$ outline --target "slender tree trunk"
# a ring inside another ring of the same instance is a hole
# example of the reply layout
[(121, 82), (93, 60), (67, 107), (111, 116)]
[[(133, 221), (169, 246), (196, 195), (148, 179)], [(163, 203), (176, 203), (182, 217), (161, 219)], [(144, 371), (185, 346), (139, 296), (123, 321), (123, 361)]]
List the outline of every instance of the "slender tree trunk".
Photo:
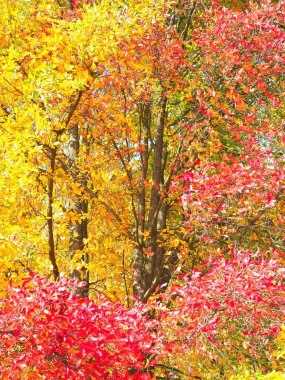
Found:
[[(143, 153), (141, 156), (141, 177), (140, 190), (138, 194), (138, 210), (139, 240), (134, 250), (134, 274), (133, 289), (134, 293), (141, 301), (145, 302), (158, 286), (162, 285), (164, 282), (168, 283), (170, 279), (166, 274), (164, 270), (165, 248), (159, 244), (159, 240), (160, 230), (165, 229), (166, 225), (168, 206), (164, 204), (161, 196), (161, 192), (164, 181), (164, 173), (166, 156), (166, 147), (164, 141), (164, 132), (167, 116), (167, 98), (162, 94), (161, 103), (161, 111), (160, 116), (155, 133), (155, 139), (153, 143), (152, 185), (147, 216), (145, 181), (147, 177), (150, 139), (150, 125), (151, 121), (149, 117), (150, 110), (150, 106), (144, 108), (141, 112), (141, 118), (140, 122), (143, 124), (144, 134)], [(148, 237), (144, 238), (145, 234)]]
[(47, 189), (48, 195), (47, 218), (48, 234), (49, 254), (49, 258), (51, 262), (52, 266), (52, 270), (54, 278), (54, 280), (57, 280), (59, 276), (59, 271), (56, 260), (55, 247), (54, 236), (53, 213), (53, 204), (54, 182), (55, 163), (56, 157), (56, 148), (52, 148), (50, 151), (50, 171), (48, 174), (48, 182)]
[[(69, 245), (70, 259), (72, 260), (76, 254), (81, 253), (84, 249), (84, 241), (88, 236), (88, 219), (87, 221), (88, 204), (88, 200), (82, 200), (80, 195), (71, 199), (71, 209), (75, 216), (75, 221), (70, 221), (69, 225), (70, 233), (70, 247)], [(69, 128), (69, 144), (67, 153), (67, 157), (69, 162), (70, 170), (76, 170), (77, 162), (76, 163), (79, 153), (80, 145), (79, 132), (79, 128), (77, 124)], [(89, 290), (89, 273), (84, 264), (88, 264), (89, 258), (87, 253), (82, 253), (80, 258), (82, 265), (81, 270), (73, 269), (70, 274), (71, 277), (80, 281), (84, 280), (87, 285), (83, 288), (76, 289), (77, 294), (83, 297), (87, 297)], [(79, 176), (81, 173), (75, 173)]]

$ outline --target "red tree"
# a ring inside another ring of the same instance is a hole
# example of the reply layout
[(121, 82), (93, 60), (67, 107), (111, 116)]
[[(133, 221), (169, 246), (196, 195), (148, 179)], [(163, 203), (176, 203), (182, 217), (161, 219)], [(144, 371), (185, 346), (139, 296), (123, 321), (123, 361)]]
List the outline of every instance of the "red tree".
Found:
[(144, 318), (139, 308), (133, 309), (128, 309), (121, 305), (99, 297), (97, 304), (88, 299), (79, 298), (70, 291), (70, 286), (78, 286), (62, 277), (56, 285), (33, 274), (22, 286), (9, 289), (7, 298), (1, 300), (0, 317), (1, 340), (0, 347), (0, 365), (1, 377), (7, 379), (39, 378), (51, 379), (147, 379), (151, 376), (144, 372), (147, 368), (146, 359), (153, 351), (154, 343), (157, 337), (149, 331), (151, 323)]
[(203, 264), (202, 269), (194, 269), (187, 274), (179, 276), (173, 284), (168, 294), (161, 294), (157, 296), (159, 298), (158, 317), (161, 321), (166, 334), (165, 341), (169, 340), (166, 347), (172, 351), (176, 361), (190, 374), (200, 368), (204, 373), (211, 372), (211, 378), (233, 374), (240, 366), (264, 370), (268, 369), (270, 357), (275, 346), (274, 339), (279, 332), (284, 319), (285, 311), (285, 300), (284, 269), (280, 260), (275, 252), (268, 253), (238, 252), (233, 251), (228, 259), (221, 257), (207, 261)]
[[(283, 154), (278, 154), (284, 140), (283, 134), (278, 135), (276, 130), (274, 139), (268, 134), (243, 142), (242, 150), (239, 155), (225, 154), (215, 160), (202, 164), (194, 170), (189, 170), (179, 178), (184, 182), (184, 193), (181, 198), (181, 202), (184, 212), (184, 224), (186, 235), (196, 240), (196, 244), (200, 246), (200, 253), (218, 250), (226, 252), (232, 247), (256, 248), (258, 246), (262, 249), (274, 248), (284, 250), (284, 192), (285, 168), (283, 162)], [(182, 184), (173, 182), (173, 188), (179, 188)]]

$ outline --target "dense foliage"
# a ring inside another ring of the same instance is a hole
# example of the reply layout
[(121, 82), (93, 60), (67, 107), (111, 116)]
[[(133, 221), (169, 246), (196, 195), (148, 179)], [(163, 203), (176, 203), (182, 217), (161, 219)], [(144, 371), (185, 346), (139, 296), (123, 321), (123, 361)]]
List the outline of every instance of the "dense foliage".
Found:
[(1, 289), (0, 332), (0, 369), (2, 378), (163, 379), (197, 378), (205, 379), (282, 377), (283, 361), (285, 215), (284, 105), (285, 37), (285, 0), (246, 1), (210, 0), (142, 0), (125, 2), (117, 0), (0, 0), (0, 130), (1, 134), (0, 155), (0, 281)]
[[(284, 268), (277, 253), (233, 252), (228, 259), (221, 257), (206, 261), (200, 269), (194, 268), (187, 274), (178, 274), (168, 292), (158, 294), (146, 304), (129, 309), (118, 303), (112, 303), (101, 295), (95, 301), (78, 297), (71, 289), (84, 285), (62, 278), (55, 284), (43, 279), (32, 273), (25, 279), (20, 287), (10, 286), (6, 299), (2, 299), (0, 313), (1, 333), (0, 356), (2, 377), (10, 379), (34, 378), (99, 379), (150, 379), (156, 373), (181, 378), (194, 376), (209, 379), (227, 378), (239, 371), (258, 370), (264, 372), (274, 368), (273, 355), (284, 334), (282, 328), (285, 312)], [(278, 357), (283, 358), (282, 344)]]
[(0, 348), (0, 363), (1, 377), (7, 379), (103, 379), (148, 379), (149, 375), (141, 373), (146, 366), (146, 360), (155, 349), (155, 335), (149, 331), (156, 326), (145, 318), (139, 308), (133, 309), (128, 309), (117, 303), (113, 303), (100, 296), (95, 302), (77, 296), (70, 290), (81, 285), (62, 278), (55, 284), (32, 274), (24, 282), (21, 287), (11, 287), (6, 298), (1, 301), (0, 318), (1, 339)]
[(179, 359), (180, 367), (185, 369), (185, 375), (198, 375), (202, 378), (228, 378), (237, 371), (254, 368), (261, 371), (266, 371), (271, 368), (270, 362), (285, 314), (285, 302), (284, 269), (280, 260), (275, 252), (268, 253), (238, 252), (233, 251), (227, 259), (221, 257), (205, 261), (200, 269), (193, 269), (187, 274), (179, 275), (167, 293), (158, 296), (161, 302), (158, 308), (158, 319), (163, 321), (163, 327), (166, 333), (164, 339), (168, 339), (172, 350), (172, 355), (168, 357), (170, 363)]

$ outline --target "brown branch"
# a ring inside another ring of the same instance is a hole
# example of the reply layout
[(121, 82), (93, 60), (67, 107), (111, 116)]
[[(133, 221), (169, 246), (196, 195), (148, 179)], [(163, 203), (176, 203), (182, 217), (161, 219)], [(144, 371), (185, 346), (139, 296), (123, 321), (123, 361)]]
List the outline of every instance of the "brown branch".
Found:
[(129, 292), (126, 279), (126, 275), (125, 262), (125, 250), (123, 250), (122, 260), (123, 268), (123, 276), (125, 289), (126, 293), (127, 301), (127, 307), (130, 307), (129, 296)]
[(164, 257), (161, 262), (160, 267), (156, 275), (151, 284), (151, 285), (144, 294), (141, 298), (142, 303), (143, 302), (146, 302), (148, 298), (149, 298), (156, 288), (160, 280), (162, 272), (163, 272), (164, 264)]
[[(9, 85), (13, 87), (16, 92), (23, 96), (24, 96), (24, 93), (18, 89), (15, 85), (10, 82), (5, 78), (3, 78)], [(45, 110), (45, 107), (43, 102), (38, 103), (38, 102), (33, 99), (30, 99), (32, 103), (36, 104), (37, 105), (41, 108)]]
[(65, 122), (65, 128), (67, 128), (71, 119), (79, 104), (83, 94), (83, 90), (80, 90), (78, 93), (78, 95), (73, 105), (71, 106)]
[(49, 254), (49, 258), (51, 262), (53, 269), (53, 273), (55, 281), (59, 278), (59, 271), (56, 260), (55, 249), (54, 236), (53, 213), (53, 202), (54, 180), (55, 163), (56, 157), (56, 148), (52, 148), (50, 152), (50, 168), (51, 172), (48, 178), (48, 197), (47, 216), (48, 234)]

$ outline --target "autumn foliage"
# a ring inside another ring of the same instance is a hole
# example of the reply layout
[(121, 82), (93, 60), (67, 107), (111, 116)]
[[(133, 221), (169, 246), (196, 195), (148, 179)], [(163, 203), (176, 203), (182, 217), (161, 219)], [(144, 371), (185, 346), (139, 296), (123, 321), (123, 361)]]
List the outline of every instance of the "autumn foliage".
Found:
[(270, 376), (270, 370), (283, 371), (280, 349), (284, 316), (285, 188), (284, 130), (285, 56), (284, 0), (176, 0), (130, 0), (126, 2), (119, 0), (0, 0), (0, 172), (0, 334), (0, 369), (2, 378), (138, 379), (222, 379), (234, 376)]
[(198, 169), (186, 171), (177, 182), (173, 184), (173, 189), (179, 185), (179, 181), (183, 181), (185, 190), (180, 200), (185, 217), (184, 225), (187, 236), (193, 236), (195, 230), (195, 237), (202, 247), (202, 251), (228, 251), (230, 247), (241, 246), (245, 248), (266, 248), (273, 247), (279, 250), (282, 246), (284, 215), (279, 211), (284, 209), (284, 184), (285, 174), (283, 162), (283, 157), (278, 154), (278, 145), (268, 135), (264, 144), (257, 138), (252, 138), (243, 144), (243, 150), (237, 156), (231, 153), (222, 155), (221, 159), (201, 164)]
[(1, 326), (1, 339), (0, 352), (2, 377), (9, 379), (35, 378), (98, 379), (151, 379), (156, 366), (156, 372), (187, 376), (204, 374), (205, 378), (229, 376), (239, 369), (257, 368), (262, 371), (268, 370), (285, 315), (284, 268), (276, 252), (266, 253), (234, 252), (226, 259), (222, 257), (206, 261), (199, 269), (194, 269), (186, 274), (176, 274), (176, 279), (167, 293), (160, 293), (146, 305), (128, 309), (119, 303), (112, 303), (100, 295), (96, 302), (76, 296), (71, 289), (84, 285), (62, 278), (55, 284), (33, 274), (24, 281), (21, 287), (10, 287), (6, 298), (1, 300), (0, 320)]
[[(172, 351), (172, 358), (180, 357), (180, 368), (184, 368), (187, 376), (202, 374), (207, 378), (228, 378), (238, 370), (254, 367), (262, 372), (268, 370), (276, 344), (276, 338), (280, 332), (280, 328), (284, 321), (285, 309), (285, 294), (283, 262), (275, 252), (240, 252), (232, 251), (228, 258), (221, 257), (210, 259), (202, 264), (199, 270), (195, 268), (186, 274), (177, 274), (177, 279), (170, 288), (169, 293), (156, 296), (159, 298), (158, 319), (163, 321), (163, 327), (167, 333), (164, 339), (168, 341)], [(171, 355), (169, 361), (171, 363)]]
[(109, 379), (149, 379), (148, 375), (143, 373), (147, 368), (146, 359), (154, 352), (155, 336), (150, 330), (156, 326), (143, 316), (139, 308), (129, 309), (117, 303), (113, 303), (100, 296), (96, 303), (88, 299), (79, 298), (72, 291), (73, 287), (83, 286), (62, 277), (56, 285), (32, 273), (31, 278), (27, 278), (21, 287), (11, 287), (8, 291), (7, 298), (1, 300), (0, 319), (1, 342), (0, 347), (0, 362), (1, 378), (6, 379)]

